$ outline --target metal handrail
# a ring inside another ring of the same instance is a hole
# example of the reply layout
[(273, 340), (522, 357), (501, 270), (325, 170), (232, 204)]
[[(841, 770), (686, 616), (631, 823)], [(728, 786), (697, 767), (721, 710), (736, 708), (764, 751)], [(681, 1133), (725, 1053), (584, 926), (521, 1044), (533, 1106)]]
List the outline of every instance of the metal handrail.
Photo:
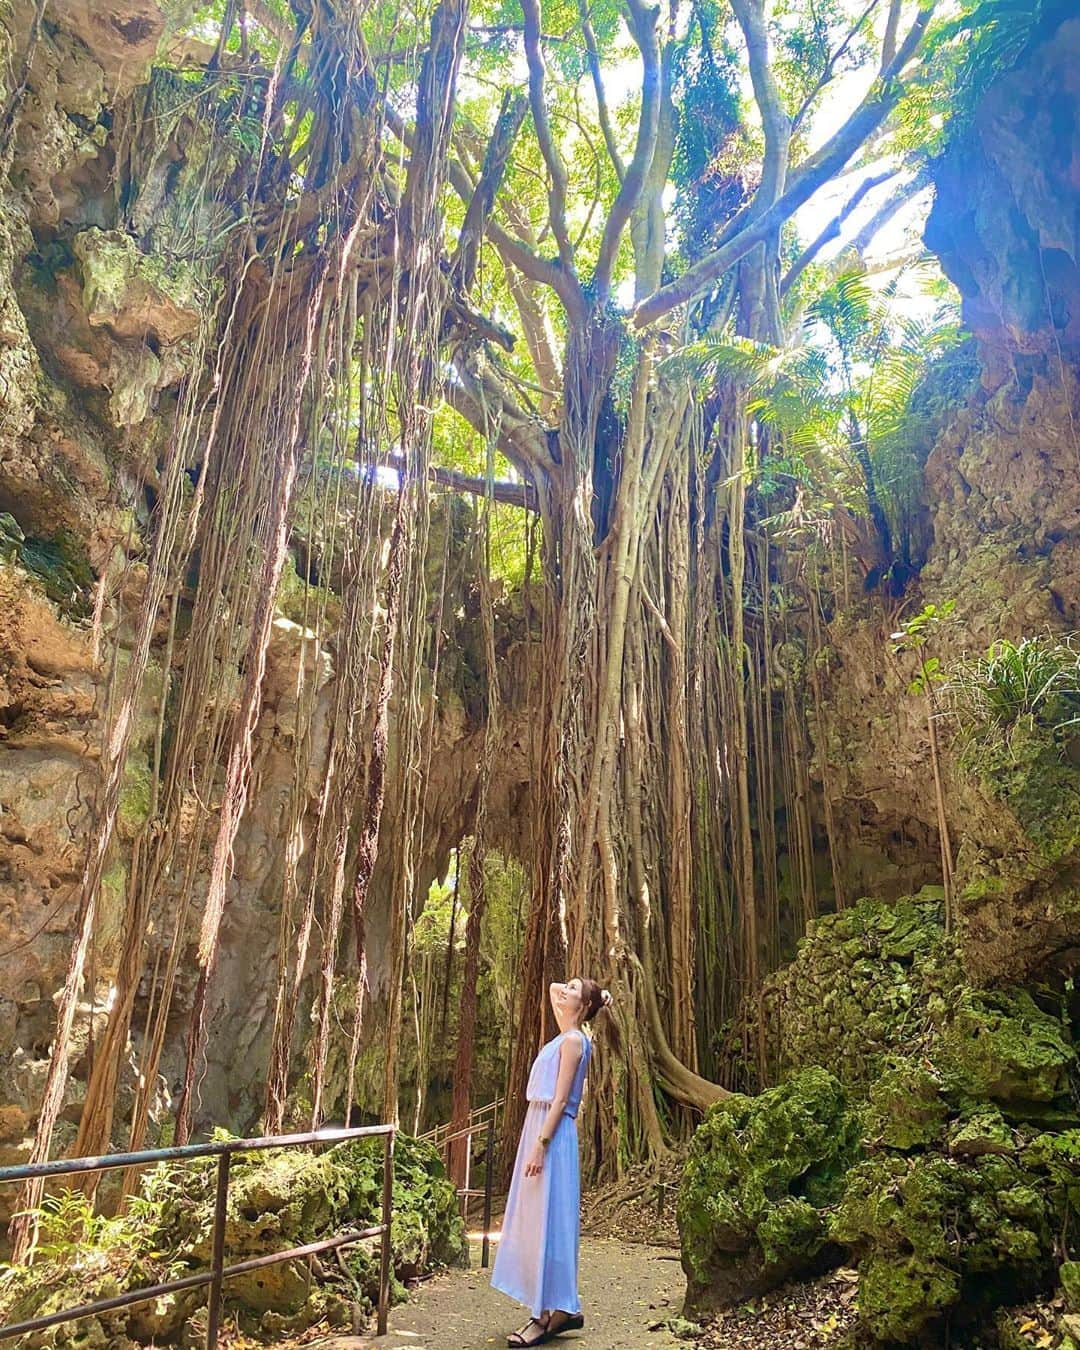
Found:
[[(482, 1126), (485, 1122), (484, 1118), (490, 1113), (492, 1123), (496, 1125), (498, 1113), (505, 1103), (505, 1097), (498, 1097), (493, 1101), (471, 1110), (468, 1115), (467, 1122), (469, 1126)], [(446, 1132), (452, 1128), (452, 1122), (441, 1122), (418, 1136), (421, 1140), (429, 1141), (438, 1146), (444, 1142)]]
[[(216, 1350), (220, 1327), (223, 1280), (255, 1269), (345, 1246), (372, 1237), (381, 1237), (377, 1335), (386, 1335), (389, 1303), (390, 1244), (395, 1126), (379, 1125), (279, 1136), (220, 1141), (129, 1153), (114, 1154), (0, 1168), (0, 1184), (205, 1157), (218, 1157), (211, 1265), (209, 1270), (25, 1321), (0, 1327), (0, 1341), (63, 1323), (157, 1298), (161, 1295), (209, 1285), (207, 1350)], [(341, 1142), (370, 1136), (383, 1136), (383, 1182), (380, 1223), (360, 1231), (352, 1231), (281, 1252), (271, 1253), (228, 1266), (224, 1265), (224, 1241), (231, 1159), (234, 1154), (278, 1148)]]
[[(466, 1139), (465, 1177), (463, 1186), (455, 1187), (455, 1193), (461, 1203), (462, 1218), (467, 1222), (469, 1200), (480, 1195), (484, 1197), (481, 1267), (486, 1269), (489, 1265), (491, 1216), (493, 1193), (493, 1152), (494, 1118), (468, 1125), (433, 1141), (434, 1146), (444, 1150), (445, 1161), (448, 1171), (450, 1163), (450, 1145), (461, 1139)], [(482, 1131), (486, 1131), (486, 1157), (485, 1180), (483, 1189), (470, 1188), (471, 1152), (472, 1136)]]

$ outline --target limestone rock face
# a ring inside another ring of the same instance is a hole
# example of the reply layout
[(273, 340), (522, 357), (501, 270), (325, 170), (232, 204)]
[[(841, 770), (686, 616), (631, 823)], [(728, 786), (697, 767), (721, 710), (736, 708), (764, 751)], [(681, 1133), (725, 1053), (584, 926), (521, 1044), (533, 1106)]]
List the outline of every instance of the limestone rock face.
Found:
[(980, 100), (970, 131), (935, 173), (937, 200), (927, 228), (927, 242), (963, 295), (965, 321), (984, 340), (1017, 353), (1042, 353), (1080, 342), (1080, 221), (1075, 210), (1079, 186), (1075, 168), (1080, 151), (1080, 128), (1076, 116), (1076, 71), (1080, 58), (1080, 18), (1067, 18), (1069, 6), (1060, 4), (1055, 10), (1065, 20), (1044, 33), (1014, 71), (998, 79)]
[(139, 342), (151, 337), (158, 344), (167, 346), (198, 331), (201, 316), (189, 271), (140, 252), (133, 238), (122, 231), (105, 231), (93, 227), (74, 236), (72, 248), (81, 265), (84, 309), (91, 327), (106, 327), (119, 338)]
[[(982, 97), (970, 126), (935, 166), (937, 196), (925, 238), (963, 295), (965, 317), (978, 339), (979, 380), (964, 403), (945, 417), (925, 465), (925, 501), (930, 537), (925, 566), (894, 614), (870, 599), (836, 614), (828, 626), (818, 670), (824, 696), (823, 716), (813, 723), (815, 775), (834, 805), (841, 882), (847, 894), (901, 895), (941, 880), (940, 845), (925, 700), (909, 693), (918, 658), (889, 653), (889, 633), (926, 603), (954, 602), (954, 614), (928, 649), (946, 675), (997, 640), (1078, 630), (1080, 619), (1080, 185), (1077, 174), (1080, 116), (1080, 24), (1067, 5), (1048, 5), (1047, 22), (1013, 72), (998, 79)], [(1080, 948), (1080, 834), (1075, 815), (1076, 748), (1014, 744), (1016, 755), (979, 769), (964, 761), (956, 722), (946, 715), (938, 720), (942, 781), (954, 857), (965, 965), (979, 980), (1020, 979), (1049, 961), (1066, 968)]]
[(0, 214), (0, 389), (4, 390), (0, 404), (0, 446), (11, 444), (27, 433), (33, 424), (40, 396), (39, 383), (41, 373), (37, 353), (31, 340), (25, 317), (16, 297), (13, 282), (16, 258), (21, 258), (32, 246), (32, 239), (26, 226), (25, 217), (9, 198)]
[(61, 16), (65, 27), (80, 39), (101, 67), (110, 92), (115, 95), (127, 93), (142, 81), (166, 31), (166, 17), (163, 7), (155, 0), (60, 0), (55, 6)]
[[(25, 202), (30, 223), (36, 227), (55, 227), (66, 219), (80, 216), (85, 208), (86, 187), (102, 169), (98, 162), (107, 138), (106, 115), (108, 94), (102, 65), (71, 28), (62, 23), (46, 24), (35, 48), (17, 128), (10, 181)], [(14, 27), (20, 46), (30, 32), (33, 7), (20, 2), (13, 13)]]
[[(52, 603), (20, 567), (0, 561), (0, 952), (0, 1165), (23, 1160), (36, 1117), (55, 1020), (54, 993), (62, 981), (70, 950), (72, 922), (85, 848), (87, 797), (96, 774), (95, 749), (100, 732), (96, 702), (97, 674), (88, 635), (59, 618)], [(109, 961), (107, 932), (116, 934), (121, 896), (113, 873), (103, 891), (102, 965)], [(95, 996), (92, 991), (80, 1012), (73, 1053), (77, 1063), (84, 1051), (91, 1022), (102, 1010), (91, 1007)], [(72, 1129), (70, 1112), (82, 1097), (82, 1086), (74, 1080), (68, 1087), (60, 1133), (66, 1139)], [(0, 1222), (9, 1217), (15, 1195), (8, 1189), (0, 1198)]]
[(189, 366), (190, 351), (184, 340), (197, 332), (203, 319), (190, 272), (181, 265), (170, 266), (140, 251), (132, 237), (121, 231), (105, 231), (94, 228), (76, 234), (72, 243), (82, 280), (81, 305), (90, 331), (87, 375), (110, 392), (107, 405), (110, 422), (119, 427), (139, 424), (152, 412), (157, 391), (176, 384)]

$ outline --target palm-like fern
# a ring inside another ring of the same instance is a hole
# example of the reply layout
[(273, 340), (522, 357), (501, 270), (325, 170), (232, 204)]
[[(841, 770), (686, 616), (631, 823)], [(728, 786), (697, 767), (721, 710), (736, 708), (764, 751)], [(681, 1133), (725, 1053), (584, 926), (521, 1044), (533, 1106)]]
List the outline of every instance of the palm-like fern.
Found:
[(766, 497), (786, 483), (792, 485), (798, 509), (770, 516), (767, 523), (780, 530), (818, 518), (814, 502), (826, 513), (839, 503), (872, 520), (880, 556), (866, 559), (870, 585), (882, 579), (897, 590), (918, 561), (912, 557), (912, 532), (921, 494), (922, 457), (913, 430), (913, 406), (930, 364), (959, 340), (958, 318), (952, 305), (942, 305), (926, 320), (901, 314), (897, 304), (901, 274), (877, 291), (862, 273), (848, 271), (832, 281), (806, 309), (798, 342), (785, 350), (733, 336), (693, 343), (668, 359), (703, 376), (735, 382), (746, 391), (748, 412), (765, 434), (760, 440), (769, 450), (753, 466), (758, 493)]
[(1008, 736), (1017, 725), (1025, 720), (1039, 725), (1052, 733), (1080, 723), (1080, 648), (1075, 634), (1061, 638), (1050, 633), (1023, 638), (1018, 642), (1002, 639), (993, 643), (984, 656), (968, 660), (957, 669), (945, 688), (953, 711), (966, 735), (978, 740), (992, 734)]

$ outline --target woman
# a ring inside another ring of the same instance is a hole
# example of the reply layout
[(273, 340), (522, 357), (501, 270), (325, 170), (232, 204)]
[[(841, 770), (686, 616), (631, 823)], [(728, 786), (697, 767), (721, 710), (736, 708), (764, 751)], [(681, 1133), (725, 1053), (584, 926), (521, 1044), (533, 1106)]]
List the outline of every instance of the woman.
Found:
[(580, 1182), (576, 1118), (591, 1052), (591, 1040), (581, 1028), (611, 1002), (611, 995), (592, 980), (576, 978), (564, 984), (552, 983), (549, 994), (560, 1034), (543, 1046), (532, 1065), (526, 1093), (529, 1105), (521, 1134), (492, 1277), (492, 1285), (531, 1309), (531, 1320), (507, 1338), (510, 1347), (541, 1345), (564, 1331), (583, 1328), (577, 1280), (580, 1215)]

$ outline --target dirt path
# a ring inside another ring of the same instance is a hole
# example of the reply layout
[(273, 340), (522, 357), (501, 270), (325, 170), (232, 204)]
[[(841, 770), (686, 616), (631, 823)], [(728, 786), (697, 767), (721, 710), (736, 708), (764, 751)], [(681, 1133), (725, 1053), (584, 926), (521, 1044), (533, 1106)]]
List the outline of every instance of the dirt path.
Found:
[[(684, 1285), (677, 1254), (668, 1249), (583, 1235), (580, 1260), (580, 1292), (587, 1325), (583, 1333), (568, 1333), (549, 1344), (580, 1350), (668, 1350), (687, 1346), (665, 1328), (649, 1329), (680, 1310)], [(483, 1350), (505, 1346), (505, 1335), (527, 1320), (527, 1313), (489, 1286), (489, 1273), (479, 1268), (479, 1244), (473, 1244), (471, 1269), (442, 1272), (412, 1292), (409, 1302), (391, 1310), (389, 1335), (383, 1339), (336, 1337), (313, 1343), (323, 1350)]]

